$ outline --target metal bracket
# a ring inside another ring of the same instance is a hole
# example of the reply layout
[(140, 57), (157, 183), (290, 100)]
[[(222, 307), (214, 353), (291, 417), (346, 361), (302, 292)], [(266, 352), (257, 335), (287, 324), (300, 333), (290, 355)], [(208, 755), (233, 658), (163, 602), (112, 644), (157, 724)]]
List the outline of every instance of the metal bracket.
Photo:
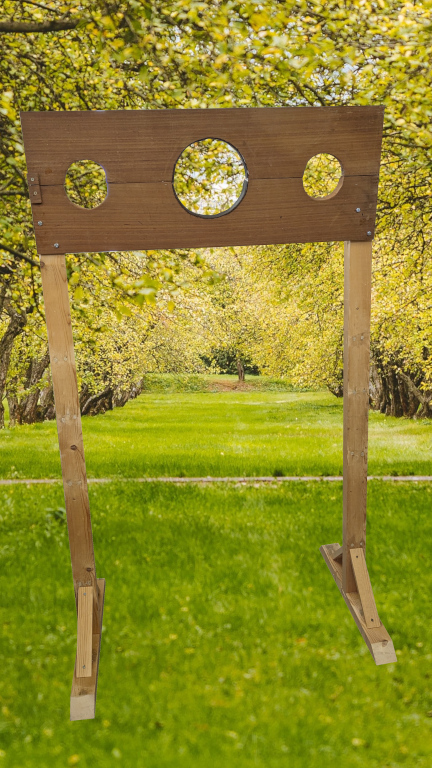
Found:
[(27, 173), (27, 179), (29, 190), (30, 201), (32, 205), (37, 204), (42, 204), (42, 199), (41, 190), (39, 180), (39, 175), (34, 173)]

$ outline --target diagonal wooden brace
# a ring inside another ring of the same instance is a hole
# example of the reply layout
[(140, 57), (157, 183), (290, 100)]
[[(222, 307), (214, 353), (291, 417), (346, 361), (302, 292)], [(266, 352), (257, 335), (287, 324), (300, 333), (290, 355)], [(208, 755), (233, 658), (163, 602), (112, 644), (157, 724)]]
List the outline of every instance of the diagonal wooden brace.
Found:
[(355, 548), (350, 550), (351, 560), (358, 592), (361, 602), (365, 621), (367, 628), (379, 627), (381, 624), (378, 614), (368, 572), (363, 548)]
[[(367, 599), (363, 605), (358, 591), (346, 592), (343, 587), (342, 574), (342, 565), (340, 561), (340, 547), (339, 543), (321, 546), (320, 550), (327, 565), (342, 596), (354, 619), (357, 626), (365, 641), (376, 664), (379, 665), (396, 662), (397, 660), (392, 641), (390, 636), (382, 624), (373, 622), (370, 627), (366, 624), (364, 607), (369, 614)], [(361, 582), (362, 595), (365, 596), (365, 591)]]
[(91, 677), (92, 671), (92, 645), (93, 623), (93, 586), (79, 587), (78, 592), (77, 617), (77, 644), (76, 667), (76, 672), (79, 677)]
[[(76, 720), (93, 719), (95, 715), (99, 660), (100, 656), (101, 629), (97, 629), (93, 620), (92, 625), (91, 648), (91, 676), (83, 676), (83, 670), (78, 668), (78, 652), (74, 671), (70, 703), (70, 718), (72, 721)], [(97, 626), (102, 628), (102, 621), (105, 586), (105, 579), (97, 579), (99, 594), (99, 613)], [(86, 632), (87, 641), (88, 643), (88, 635)]]

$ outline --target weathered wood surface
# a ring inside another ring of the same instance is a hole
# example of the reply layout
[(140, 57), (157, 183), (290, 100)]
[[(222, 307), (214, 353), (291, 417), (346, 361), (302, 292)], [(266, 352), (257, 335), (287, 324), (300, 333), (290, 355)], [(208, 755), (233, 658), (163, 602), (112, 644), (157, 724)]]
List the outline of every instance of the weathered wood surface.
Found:
[(76, 598), (80, 586), (94, 586), (94, 614), (93, 621), (96, 627), (98, 619), (97, 602), (98, 596), (85, 463), (73, 341), (66, 271), (65, 257), (61, 253), (41, 258), (41, 271), (53, 385), (67, 519), (73, 578)]
[[(91, 677), (81, 677), (77, 676), (77, 665), (75, 665), (72, 686), (70, 702), (70, 718), (72, 721), (76, 720), (93, 719), (95, 715), (99, 662), (100, 656), (101, 634), (101, 630), (96, 630), (93, 624), (92, 645), (92, 654)], [(104, 599), (105, 593), (105, 579), (98, 579), (97, 584), (99, 595), (99, 602), (97, 622), (97, 627), (102, 627)]]
[(93, 587), (89, 586), (85, 587), (79, 587), (78, 592), (77, 615), (77, 641), (76, 670), (81, 677), (90, 677), (92, 673), (92, 638), (93, 592)]
[(345, 244), (344, 299), (344, 398), (343, 421), (343, 545), (344, 551), (342, 564), (343, 572), (343, 587), (346, 593), (356, 591), (356, 584), (349, 552), (351, 548), (365, 548), (366, 536), (367, 468), (369, 391), (370, 321), (371, 299), (371, 275), (372, 243), (348, 242)]
[[(151, 110), (116, 112), (49, 112), (21, 114), (28, 171), (39, 175), (43, 202), (33, 209), (38, 252), (49, 255), (57, 242), (60, 252), (158, 248), (194, 247), (336, 240), (369, 240), (373, 236), (376, 206), (383, 117), (383, 107), (343, 107), (307, 108), (192, 110)], [(219, 138), (233, 145), (244, 158), (249, 174), (248, 190), (240, 205), (232, 212), (218, 219), (201, 219), (185, 211), (175, 197), (172, 183), (175, 164), (186, 145), (207, 137)], [(97, 209), (83, 210), (69, 202), (64, 190), (65, 175), (71, 163), (84, 159), (94, 160), (105, 168), (109, 189), (107, 198)], [(313, 200), (303, 190), (302, 176), (311, 156), (324, 152), (334, 155), (342, 164), (344, 175), (340, 191), (330, 199)]]
[(363, 637), (376, 664), (379, 665), (396, 662), (397, 658), (390, 635), (381, 623), (379, 627), (368, 628), (364, 619), (361, 601), (357, 591), (345, 592), (342, 585), (342, 567), (338, 561), (333, 556), (340, 546), (337, 542), (329, 545), (321, 546), (320, 551), (327, 565), (344, 600), (352, 615), (359, 630)]
[(362, 548), (350, 550), (351, 559), (358, 592), (362, 605), (365, 623), (368, 628), (377, 627), (381, 624), (378, 614), (369, 575), (367, 568), (364, 551)]

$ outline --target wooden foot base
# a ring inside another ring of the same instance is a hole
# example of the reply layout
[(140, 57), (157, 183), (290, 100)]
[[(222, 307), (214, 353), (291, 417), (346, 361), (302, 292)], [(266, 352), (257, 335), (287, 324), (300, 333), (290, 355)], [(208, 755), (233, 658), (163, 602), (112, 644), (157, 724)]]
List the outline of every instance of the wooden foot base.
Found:
[(337, 557), (341, 546), (336, 542), (335, 544), (325, 545), (319, 549), (324, 558), (340, 592), (346, 603), (365, 641), (376, 664), (379, 665), (396, 662), (397, 660), (392, 640), (382, 623), (379, 627), (368, 628), (366, 624), (363, 612), (361, 600), (358, 592), (351, 592), (345, 593), (342, 587), (342, 566), (340, 561)]
[[(77, 662), (75, 666), (72, 687), (70, 702), (70, 720), (74, 721), (77, 720), (94, 719), (95, 715), (98, 671), (100, 652), (101, 633), (92, 635), (92, 655), (91, 676), (83, 677), (77, 677), (76, 673), (77, 669)], [(102, 623), (105, 587), (105, 579), (97, 579), (99, 590), (100, 599), (99, 604), (99, 627), (102, 628)]]

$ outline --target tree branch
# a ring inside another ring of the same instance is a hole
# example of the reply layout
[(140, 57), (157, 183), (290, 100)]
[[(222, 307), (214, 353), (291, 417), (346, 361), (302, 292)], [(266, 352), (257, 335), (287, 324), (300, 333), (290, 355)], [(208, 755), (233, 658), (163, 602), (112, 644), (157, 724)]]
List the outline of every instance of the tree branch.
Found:
[(408, 387), (422, 404), (423, 405), (429, 405), (432, 399), (432, 394), (428, 396), (425, 392), (423, 392), (416, 387), (414, 383), (409, 376), (408, 376), (403, 372), (399, 370), (397, 373), (407, 384)]
[(39, 268), (39, 264), (33, 260), (29, 257), (16, 250), (9, 247), (4, 244), (0, 243), (0, 250), (4, 250), (8, 252), (15, 257), (25, 261), (31, 265)]
[(75, 29), (81, 21), (80, 19), (71, 20), (55, 19), (50, 21), (37, 23), (35, 22), (17, 22), (12, 20), (8, 21), (0, 21), (0, 34), (11, 33), (20, 33), (24, 34), (33, 33), (45, 33)]

